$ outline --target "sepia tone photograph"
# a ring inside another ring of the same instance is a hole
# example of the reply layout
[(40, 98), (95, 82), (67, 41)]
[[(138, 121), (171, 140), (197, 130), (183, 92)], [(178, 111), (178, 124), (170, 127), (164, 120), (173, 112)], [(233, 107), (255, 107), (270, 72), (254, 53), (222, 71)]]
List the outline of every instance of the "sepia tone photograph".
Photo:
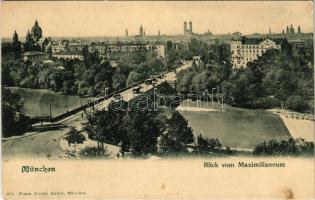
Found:
[[(78, 1), (3, 1), (0, 8), (1, 46), (1, 117), (2, 195), (4, 199), (105, 199), (109, 198), (138, 199), (214, 199), (218, 198), (249, 199), (263, 198), (268, 199), (313, 199), (314, 195), (314, 53), (313, 26), (313, 1), (130, 1), (116, 2)], [(226, 188), (224, 180), (228, 180), (230, 188)]]

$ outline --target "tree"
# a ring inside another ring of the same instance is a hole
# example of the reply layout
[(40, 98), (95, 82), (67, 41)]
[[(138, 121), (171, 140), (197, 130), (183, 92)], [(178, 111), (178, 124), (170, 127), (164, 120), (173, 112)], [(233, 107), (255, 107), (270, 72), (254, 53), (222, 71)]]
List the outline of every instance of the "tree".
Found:
[(104, 147), (104, 143), (108, 143), (110, 144), (117, 145), (121, 142), (122, 151), (126, 151), (128, 144), (128, 140), (126, 137), (126, 131), (124, 126), (122, 126), (125, 113), (124, 109), (126, 108), (126, 102), (121, 101), (122, 105), (121, 109), (116, 109), (115, 103), (110, 103), (107, 110), (96, 111), (87, 115), (87, 122), (83, 124), (83, 130), (87, 132), (90, 139), (94, 140), (98, 142), (98, 146)]
[(185, 146), (188, 144), (192, 143), (194, 140), (194, 138), (191, 127), (188, 126), (188, 122), (187, 121), (178, 111), (174, 111), (170, 119), (167, 124), (167, 127), (161, 138), (160, 144), (162, 152), (168, 154), (168, 153), (181, 152), (185, 152), (187, 147)]
[(297, 111), (299, 112), (303, 112), (309, 109), (309, 105), (303, 100), (301, 96), (295, 95), (296, 96), (292, 96), (288, 97), (288, 98), (285, 104), (288, 109), (291, 110)]
[(84, 135), (75, 128), (73, 127), (72, 126), (66, 134), (64, 138), (66, 140), (67, 140), (69, 147), (70, 145), (71, 144), (82, 144), (86, 139)]
[(147, 109), (141, 109), (137, 106), (139, 102), (135, 101), (130, 106), (130, 111), (127, 112), (123, 120), (123, 127), (125, 127), (125, 131), (127, 135), (129, 142), (129, 146), (132, 154), (136, 156), (145, 156), (151, 153), (155, 153), (157, 150), (157, 139), (161, 134), (159, 125), (155, 119), (158, 113), (153, 110), (153, 104), (149, 103)]
[(127, 86), (131, 86), (137, 83), (141, 80), (141, 75), (139, 73), (132, 71), (128, 76), (126, 84)]
[[(104, 143), (108, 143), (121, 146), (122, 155), (126, 151), (130, 149), (131, 153), (136, 156), (143, 156), (157, 151), (157, 138), (160, 134), (160, 128), (155, 119), (157, 113), (155, 111), (143, 110), (138, 107), (137, 108), (138, 102), (134, 100), (131, 104), (129, 109), (126, 102), (121, 102), (122, 106), (118, 110), (117, 104), (113, 103), (109, 105), (108, 110), (98, 111), (87, 115), (87, 122), (83, 125), (83, 129), (88, 133), (90, 139), (97, 141), (99, 146), (104, 146)], [(148, 108), (152, 108), (151, 102)]]
[(30, 129), (31, 125), (31, 119), (19, 112), (22, 105), (21, 102), (20, 98), (18, 95), (14, 94), (8, 89), (2, 88), (2, 100), (1, 104), (2, 112), (2, 135), (3, 137), (7, 137), (15, 135), (20, 135), (24, 133), (26, 131)]
[(35, 46), (34, 48), (35, 43), (30, 32), (29, 33), (29, 29), (26, 36), (25, 47), (24, 46), (25, 50), (26, 51), (30, 51), (34, 50)]
[(21, 44), (18, 38), (18, 35), (15, 30), (13, 37), (12, 48), (15, 58), (19, 58), (20, 57), (21, 49), (20, 44), (21, 46)]

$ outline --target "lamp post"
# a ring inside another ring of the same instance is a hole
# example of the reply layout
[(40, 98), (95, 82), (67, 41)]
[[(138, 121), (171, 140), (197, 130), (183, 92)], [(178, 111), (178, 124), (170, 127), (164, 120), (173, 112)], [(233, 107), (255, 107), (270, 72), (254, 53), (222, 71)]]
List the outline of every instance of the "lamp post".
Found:
[(206, 107), (208, 107), (208, 89), (206, 89), (205, 91), (204, 89), (203, 96), (205, 96), (206, 100), (205, 98), (206, 102)]
[(221, 108), (223, 112), (224, 108), (223, 105), (224, 107), (223, 100), (223, 95), (221, 95)]
[(217, 88), (212, 88), (211, 101), (211, 105), (213, 111), (213, 97), (214, 93), (212, 92)]
[(82, 102), (83, 92), (80, 92), (80, 104), (82, 108)]
[(50, 121), (52, 118), (52, 110), (51, 109), (53, 102), (52, 98), (49, 98), (49, 111)]
[(107, 97), (107, 93), (109, 89), (110, 88), (106, 87), (104, 88), (104, 92), (105, 100)]

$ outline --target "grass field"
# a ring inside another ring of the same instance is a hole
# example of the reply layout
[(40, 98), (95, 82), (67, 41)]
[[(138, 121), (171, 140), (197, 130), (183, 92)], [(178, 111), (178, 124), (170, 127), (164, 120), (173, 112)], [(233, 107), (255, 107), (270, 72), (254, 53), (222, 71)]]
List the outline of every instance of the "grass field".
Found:
[[(52, 99), (53, 102), (52, 107), (52, 115), (53, 117), (80, 106), (81, 102), (80, 97), (72, 95), (72, 96), (54, 92), (49, 90), (43, 89), (29, 89), (14, 87), (10, 87), (11, 92), (19, 94), (22, 100), (23, 104), (22, 110), (21, 110), (24, 114), (32, 117), (37, 116), (49, 116), (49, 99)], [(86, 98), (82, 98), (82, 104), (87, 103), (90, 99)]]
[[(225, 111), (219, 111), (206, 112), (180, 111), (188, 121), (189, 124), (193, 129), (195, 135), (201, 134), (206, 137), (219, 139), (223, 144), (231, 147), (246, 148), (252, 148), (260, 142), (272, 139), (288, 139), (289, 136), (283, 123), (278, 116), (266, 111), (260, 110), (251, 110), (231, 107), (227, 107)], [(197, 106), (197, 102), (185, 101), (180, 105), (192, 107)], [(221, 105), (215, 104), (214, 108), (219, 109)], [(207, 106), (203, 103), (198, 107), (205, 107)], [(209, 104), (211, 108), (211, 103), (209, 103)]]

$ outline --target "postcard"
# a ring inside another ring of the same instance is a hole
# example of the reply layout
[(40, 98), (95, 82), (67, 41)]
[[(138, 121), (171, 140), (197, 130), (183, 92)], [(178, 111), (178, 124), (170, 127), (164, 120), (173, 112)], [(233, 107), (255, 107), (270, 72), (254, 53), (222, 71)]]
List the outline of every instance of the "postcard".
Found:
[(3, 1), (0, 8), (1, 58), (1, 105), (2, 199), (41, 199), (314, 199), (314, 68), (313, 1)]

